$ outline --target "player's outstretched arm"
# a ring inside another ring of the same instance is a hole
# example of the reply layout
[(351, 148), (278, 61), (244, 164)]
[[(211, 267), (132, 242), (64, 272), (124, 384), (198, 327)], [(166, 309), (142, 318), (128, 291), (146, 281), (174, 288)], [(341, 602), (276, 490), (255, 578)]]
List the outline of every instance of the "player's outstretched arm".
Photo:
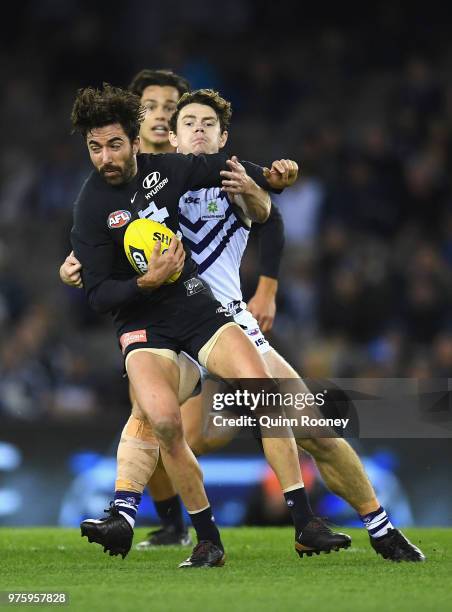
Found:
[(264, 333), (271, 330), (276, 314), (276, 297), (278, 285), (279, 268), (284, 246), (284, 227), (282, 217), (278, 208), (272, 203), (268, 220), (262, 224), (253, 224), (251, 231), (257, 236), (259, 244), (259, 263), (258, 267), (259, 279), (255, 294), (248, 302), (247, 308), (255, 317)]
[(82, 288), (83, 284), (81, 276), (81, 272), (82, 266), (78, 259), (75, 256), (73, 251), (66, 257), (66, 258), (62, 265), (60, 266), (59, 273), (61, 281), (66, 285), (78, 288)]
[[(212, 154), (205, 154), (197, 155), (190, 154), (186, 155), (176, 153), (169, 156), (174, 174), (183, 186), (181, 193), (192, 190), (215, 187), (223, 187), (222, 182), (225, 178), (220, 175), (220, 171), (229, 171), (227, 164), (228, 156), (222, 152)], [(278, 187), (273, 187), (271, 183), (277, 183), (277, 169), (272, 166), (273, 174), (268, 170), (269, 176), (273, 177), (270, 183), (264, 174), (264, 169), (260, 166), (247, 161), (241, 161), (247, 173), (263, 190), (281, 193), (282, 188)], [(170, 160), (165, 160), (168, 164)]]
[(299, 170), (298, 165), (295, 161), (288, 159), (282, 159), (280, 160), (275, 160), (272, 164), (271, 169), (264, 167), (264, 175), (271, 188), (275, 190), (281, 190), (294, 184), (298, 177)]
[(222, 185), (224, 190), (228, 193), (234, 196), (234, 201), (243, 211), (252, 222), (263, 223), (267, 220), (270, 212), (271, 202), (269, 194), (256, 183), (247, 173), (245, 167), (241, 164), (236, 156), (232, 156), (232, 158), (226, 162), (230, 170), (220, 172), (223, 178)]

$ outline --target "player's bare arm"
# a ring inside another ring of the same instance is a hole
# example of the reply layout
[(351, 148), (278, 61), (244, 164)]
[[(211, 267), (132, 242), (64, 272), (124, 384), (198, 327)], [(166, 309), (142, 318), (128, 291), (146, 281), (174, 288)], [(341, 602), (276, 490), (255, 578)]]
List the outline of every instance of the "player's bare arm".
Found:
[(258, 322), (262, 332), (264, 333), (268, 332), (272, 329), (274, 320), (276, 315), (276, 296), (278, 288), (278, 279), (260, 275), (257, 288), (253, 297), (248, 301), (247, 308), (252, 314)]
[(279, 269), (284, 247), (284, 225), (282, 217), (276, 205), (272, 204), (268, 220), (263, 224), (253, 224), (251, 230), (257, 239), (259, 247), (258, 252), (258, 265), (259, 281), (254, 295), (248, 302), (247, 308), (255, 318), (264, 333), (271, 330), (276, 314), (276, 297), (278, 286)]
[(250, 220), (254, 222), (261, 223), (266, 221), (270, 212), (271, 202), (269, 194), (257, 184), (247, 173), (245, 169), (236, 156), (232, 156), (231, 160), (227, 160), (227, 164), (230, 170), (221, 172), (223, 179), (223, 187), (226, 192), (233, 196), (235, 204), (239, 206)]
[(60, 266), (59, 273), (61, 281), (66, 285), (78, 288), (82, 288), (83, 286), (81, 275), (82, 266), (78, 259), (75, 256), (73, 251), (66, 257), (66, 258), (62, 265)]

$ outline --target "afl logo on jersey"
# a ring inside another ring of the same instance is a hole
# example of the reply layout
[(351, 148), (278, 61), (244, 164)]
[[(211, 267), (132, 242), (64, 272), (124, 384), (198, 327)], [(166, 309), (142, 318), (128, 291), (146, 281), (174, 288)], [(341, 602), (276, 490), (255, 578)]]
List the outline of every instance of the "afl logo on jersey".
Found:
[(158, 171), (154, 171), (146, 176), (143, 181), (143, 187), (146, 189), (151, 189), (157, 185), (160, 180), (160, 174)]
[(126, 210), (119, 210), (111, 213), (108, 217), (107, 224), (110, 229), (115, 229), (120, 228), (127, 224), (131, 219), (132, 216), (130, 212)]

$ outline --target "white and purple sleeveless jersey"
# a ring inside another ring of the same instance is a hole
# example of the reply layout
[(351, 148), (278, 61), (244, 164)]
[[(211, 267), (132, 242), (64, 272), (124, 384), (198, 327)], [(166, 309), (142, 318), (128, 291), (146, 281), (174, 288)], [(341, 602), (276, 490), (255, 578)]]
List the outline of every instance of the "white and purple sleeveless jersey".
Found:
[(187, 192), (179, 201), (179, 221), (185, 244), (191, 249), (192, 257), (197, 264), (200, 277), (206, 280), (210, 286), (216, 299), (225, 307), (231, 308), (233, 302), (242, 302), (242, 296), (239, 270), (243, 254), (247, 244), (249, 233), (249, 229), (238, 215), (236, 207), (231, 204), (227, 193), (218, 188), (210, 188)]

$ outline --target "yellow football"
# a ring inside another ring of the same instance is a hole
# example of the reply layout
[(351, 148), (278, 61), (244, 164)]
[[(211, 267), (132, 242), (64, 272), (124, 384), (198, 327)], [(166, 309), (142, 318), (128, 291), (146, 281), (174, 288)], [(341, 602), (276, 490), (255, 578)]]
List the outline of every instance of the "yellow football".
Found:
[[(161, 240), (161, 253), (163, 254), (169, 247), (173, 238), (177, 239), (173, 231), (164, 225), (150, 219), (138, 219), (130, 223), (124, 235), (124, 249), (129, 262), (136, 272), (141, 275), (147, 272), (149, 265), (152, 265), (151, 256), (156, 242)], [(174, 283), (179, 277), (182, 272), (177, 272), (168, 279), (165, 284)]]

